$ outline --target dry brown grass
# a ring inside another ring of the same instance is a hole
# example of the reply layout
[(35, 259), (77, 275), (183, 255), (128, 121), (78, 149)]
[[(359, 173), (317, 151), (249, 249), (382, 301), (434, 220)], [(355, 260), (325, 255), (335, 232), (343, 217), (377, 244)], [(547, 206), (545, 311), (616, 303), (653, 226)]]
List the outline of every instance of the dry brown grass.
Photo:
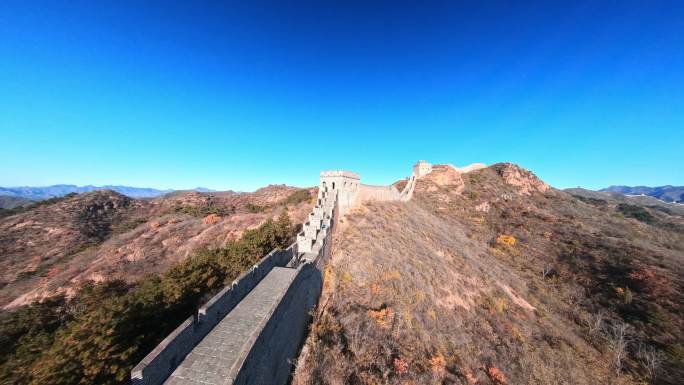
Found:
[[(333, 255), (322, 301), (326, 305), (317, 317), (295, 376), (294, 384), (429, 384), (433, 383), (480, 384), (635, 384), (644, 373), (634, 360), (628, 359), (623, 373), (617, 378), (601, 332), (588, 332), (586, 318), (603, 308), (606, 323), (628, 318), (635, 305), (647, 300), (661, 286), (681, 287), (682, 236), (636, 223), (590, 206), (556, 190), (545, 191), (543, 183), (516, 180), (517, 185), (508, 184), (495, 169), (486, 169), (464, 175), (464, 190), (437, 183), (439, 177), (419, 181), (413, 202), (370, 204), (345, 218), (334, 237)], [(639, 338), (651, 345), (677, 347), (682, 338), (677, 329), (683, 321), (675, 316), (681, 309), (681, 301), (671, 295), (659, 309), (669, 330), (659, 330), (651, 323), (639, 325)], [(643, 288), (629, 304), (615, 298), (614, 287), (624, 287), (635, 281)], [(658, 269), (645, 270), (632, 262), (633, 258)]]
[[(297, 378), (298, 384), (311, 383), (403, 383), (409, 379), (418, 383), (467, 382), (469, 375), (484, 383), (490, 379), (485, 366), (492, 362), (515, 383), (563, 383), (564, 374), (548, 367), (560, 364), (577, 374), (574, 384), (591, 384), (598, 373), (600, 379), (607, 375), (599, 370), (585, 370), (589, 365), (571, 354), (555, 351), (568, 348), (561, 337), (556, 348), (547, 345), (543, 338), (550, 333), (556, 337), (565, 332), (555, 326), (557, 320), (538, 318), (533, 311), (526, 285), (490, 254), (488, 245), (467, 238), (463, 228), (445, 223), (413, 203), (405, 204), (371, 205), (363, 215), (349, 217), (347, 231), (337, 236), (332, 271), (339, 275), (325, 313), (327, 327), (314, 329), (311, 341), (316, 343)], [(543, 367), (544, 377), (520, 369), (522, 364)], [(594, 357), (599, 354), (580, 341), (581, 348)], [(532, 346), (537, 338), (544, 346)], [(504, 282), (506, 290), (497, 284)], [(343, 279), (348, 274), (354, 279)]]
[[(270, 218), (276, 218), (294, 192), (307, 191), (285, 186), (270, 186), (251, 193), (219, 192), (215, 193), (179, 192), (152, 200), (132, 199), (110, 191), (98, 191), (69, 197), (0, 219), (0, 308), (4, 306), (13, 307), (59, 293), (71, 294), (80, 285), (87, 280), (102, 281), (105, 277), (135, 282), (146, 274), (163, 272), (202, 248), (224, 246), (231, 240), (239, 238), (245, 230), (255, 228)], [(288, 205), (290, 217), (294, 223), (302, 223), (312, 206), (308, 199)], [(247, 213), (246, 205), (251, 203), (266, 208), (260, 213)]]

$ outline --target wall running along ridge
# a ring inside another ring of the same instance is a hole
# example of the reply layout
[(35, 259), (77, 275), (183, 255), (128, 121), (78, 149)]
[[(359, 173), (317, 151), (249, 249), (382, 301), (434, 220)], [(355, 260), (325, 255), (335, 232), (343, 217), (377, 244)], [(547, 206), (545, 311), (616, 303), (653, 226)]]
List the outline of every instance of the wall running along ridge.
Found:
[(229, 313), (274, 267), (287, 265), (295, 253), (294, 244), (283, 251), (274, 250), (263, 258), (249, 270), (245, 272), (230, 285), (224, 288), (202, 307), (200, 308), (196, 317), (192, 316), (187, 319), (146, 356), (132, 371), (131, 378), (133, 384), (161, 384), (187, 355), (225, 315)]
[(411, 199), (417, 178), (431, 171), (432, 165), (420, 160), (416, 165), (404, 189), (400, 192), (393, 186), (374, 186), (361, 184), (359, 175), (348, 171), (321, 171), (319, 190), (315, 206), (304, 224), (296, 242), (284, 250), (274, 250), (200, 308), (196, 317), (190, 317), (168, 336), (131, 371), (131, 381), (134, 385), (237, 384), (286, 384), (292, 369), (291, 365), (306, 335), (311, 310), (316, 306), (322, 289), (324, 265), (330, 254), (333, 230), (337, 218), (354, 206), (367, 201), (406, 201)]

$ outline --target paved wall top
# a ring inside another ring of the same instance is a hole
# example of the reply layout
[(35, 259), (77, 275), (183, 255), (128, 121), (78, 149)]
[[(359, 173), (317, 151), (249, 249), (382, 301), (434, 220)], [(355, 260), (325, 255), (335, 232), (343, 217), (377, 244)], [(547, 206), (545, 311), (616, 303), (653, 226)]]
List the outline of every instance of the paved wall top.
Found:
[[(405, 201), (410, 199), (417, 179), (416, 170), (408, 179), (405, 187), (401, 193), (393, 185), (385, 186), (361, 185), (359, 174), (344, 170), (322, 171), (316, 204), (297, 236), (296, 244), (283, 251), (273, 251), (231, 285), (224, 289), (199, 310), (198, 319), (190, 318), (167, 338), (132, 371), (131, 377), (133, 384), (158, 385), (166, 379), (166, 384), (262, 384), (285, 383), (290, 368), (285, 364), (295, 357), (311, 309), (318, 299), (322, 285), (322, 268), (331, 246), (331, 235), (336, 219), (352, 206), (366, 200)], [(259, 338), (269, 340), (276, 331), (281, 334), (286, 333), (290, 339), (279, 338), (277, 344), (264, 345)], [(424, 173), (432, 170), (428, 162), (420, 162), (419, 171)], [(289, 292), (295, 300), (288, 300)]]
[(226, 316), (209, 333), (187, 356), (166, 381), (164, 385), (214, 384), (216, 385), (230, 383), (234, 380), (251, 346), (259, 331), (272, 314), (273, 310), (287, 290), (298, 271), (294, 269), (276, 267)]

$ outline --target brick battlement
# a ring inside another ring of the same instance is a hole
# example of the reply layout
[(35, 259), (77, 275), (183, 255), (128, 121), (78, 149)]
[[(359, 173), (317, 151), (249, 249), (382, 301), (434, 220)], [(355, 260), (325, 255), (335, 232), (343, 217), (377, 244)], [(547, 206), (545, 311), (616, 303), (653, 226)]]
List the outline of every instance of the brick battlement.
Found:
[(423, 176), (432, 166), (423, 161), (409, 179), (402, 193), (393, 186), (372, 186), (360, 184), (360, 175), (349, 171), (324, 171), (320, 173), (320, 184), (316, 205), (302, 231), (297, 236), (296, 242), (285, 250), (274, 250), (238, 279), (221, 291), (199, 310), (197, 317), (190, 317), (165, 339), (132, 370), (131, 381), (135, 385), (245, 384), (287, 384), (298, 350), (306, 335), (311, 312), (316, 305), (322, 289), (324, 264), (330, 254), (333, 232), (337, 219), (354, 205), (368, 200), (405, 201), (411, 198), (418, 170)]
[(360, 176), (356, 173), (350, 171), (340, 170), (326, 170), (328, 171), (323, 171), (319, 174), (321, 178), (328, 177), (343, 177), (360, 180)]

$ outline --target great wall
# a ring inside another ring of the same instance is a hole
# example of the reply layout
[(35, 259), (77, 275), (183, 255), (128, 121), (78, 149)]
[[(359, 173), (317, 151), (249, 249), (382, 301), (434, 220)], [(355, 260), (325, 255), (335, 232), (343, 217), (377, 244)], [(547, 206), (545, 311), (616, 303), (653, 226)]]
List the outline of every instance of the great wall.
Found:
[(245, 384), (286, 384), (289, 377), (300, 346), (306, 336), (311, 311), (316, 305), (322, 289), (324, 265), (330, 254), (332, 233), (337, 219), (355, 206), (367, 201), (406, 201), (411, 199), (417, 179), (431, 171), (433, 166), (423, 160), (414, 165), (412, 173), (401, 192), (394, 186), (377, 186), (361, 184), (359, 175), (348, 171), (321, 171), (316, 205), (297, 236), (296, 242), (284, 250), (274, 250), (236, 280), (217, 294), (169, 335), (131, 371), (131, 381), (134, 385)]

